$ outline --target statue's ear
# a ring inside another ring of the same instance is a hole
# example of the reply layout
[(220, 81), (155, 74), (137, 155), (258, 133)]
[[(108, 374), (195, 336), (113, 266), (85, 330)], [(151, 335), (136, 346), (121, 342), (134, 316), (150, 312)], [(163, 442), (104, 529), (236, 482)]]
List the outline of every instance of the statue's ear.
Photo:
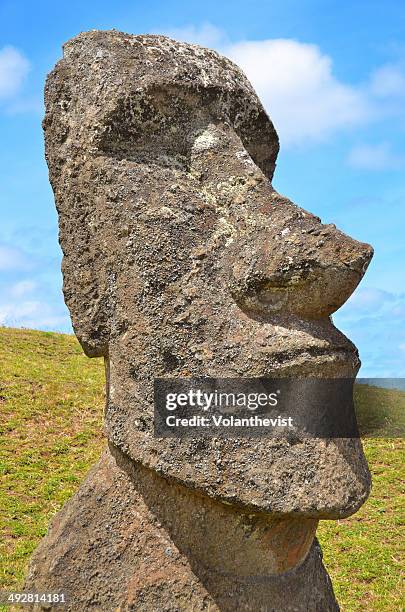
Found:
[[(109, 322), (111, 318), (111, 298), (108, 287), (112, 285), (104, 250), (102, 233), (103, 225), (94, 195), (94, 184), (97, 180), (90, 170), (86, 171), (86, 156), (81, 147), (80, 138), (76, 126), (82, 125), (76, 115), (80, 106), (75, 99), (75, 93), (70, 90), (71, 77), (65, 63), (62, 59), (48, 77), (45, 90), (45, 102), (46, 110), (43, 126), (45, 137), (45, 147), (50, 179), (54, 193), (59, 219), (59, 238), (64, 257), (62, 264), (64, 297), (71, 316), (74, 331), (86, 354), (91, 357), (106, 355), (108, 350), (109, 330)], [(77, 170), (80, 165), (80, 174)]]
[[(60, 216), (60, 241), (65, 254), (62, 262), (63, 284), (63, 290), (65, 301), (70, 313), (75, 333), (87, 356), (92, 357), (107, 356), (108, 348), (111, 310), (111, 302), (108, 298), (108, 274), (102, 263), (103, 258), (101, 253), (97, 253), (95, 248), (88, 246), (94, 238), (75, 218), (64, 217)], [(62, 237), (65, 231), (63, 227), (69, 228), (66, 234)]]

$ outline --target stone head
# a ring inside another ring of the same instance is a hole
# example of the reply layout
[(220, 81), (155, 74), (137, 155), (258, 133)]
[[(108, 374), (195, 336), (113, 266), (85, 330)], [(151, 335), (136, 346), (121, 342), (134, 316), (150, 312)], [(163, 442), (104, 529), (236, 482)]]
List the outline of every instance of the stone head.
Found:
[(133, 460), (210, 497), (268, 514), (322, 518), (339, 518), (353, 513), (366, 499), (371, 483), (359, 439), (249, 440), (161, 440), (153, 437), (153, 381), (155, 377), (241, 377), (284, 376), (354, 377), (360, 365), (356, 348), (333, 324), (330, 316), (345, 302), (360, 281), (373, 254), (370, 245), (359, 243), (277, 193), (271, 184), (279, 147), (277, 133), (248, 80), (237, 66), (215, 52), (160, 36), (132, 36), (114, 31), (79, 34), (64, 46), (64, 56), (47, 79), (45, 129), (47, 158), (59, 216), (65, 296), (76, 334), (87, 356), (104, 356), (107, 367), (106, 429), (110, 441)]

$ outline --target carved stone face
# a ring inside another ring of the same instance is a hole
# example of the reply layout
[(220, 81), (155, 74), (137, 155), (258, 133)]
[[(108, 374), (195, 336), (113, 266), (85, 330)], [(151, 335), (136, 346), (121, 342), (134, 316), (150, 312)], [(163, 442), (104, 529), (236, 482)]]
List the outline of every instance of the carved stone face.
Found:
[(167, 376), (257, 377), (276, 376), (354, 377), (360, 364), (355, 346), (333, 326), (330, 315), (344, 303), (361, 279), (372, 255), (372, 247), (355, 241), (278, 194), (271, 184), (278, 148), (278, 137), (250, 84), (237, 67), (214, 52), (158, 36), (129, 36), (114, 31), (83, 33), (65, 45), (65, 54), (47, 80), (45, 128), (47, 159), (59, 214), (65, 297), (77, 336), (88, 356), (105, 356), (107, 365), (106, 423), (109, 440), (130, 458), (214, 498), (279, 516), (292, 515), (317, 518), (337, 518), (349, 515), (363, 503), (369, 491), (369, 474), (359, 440), (305, 439), (296, 441), (260, 439), (202, 440), (154, 439), (153, 434), (153, 378)]

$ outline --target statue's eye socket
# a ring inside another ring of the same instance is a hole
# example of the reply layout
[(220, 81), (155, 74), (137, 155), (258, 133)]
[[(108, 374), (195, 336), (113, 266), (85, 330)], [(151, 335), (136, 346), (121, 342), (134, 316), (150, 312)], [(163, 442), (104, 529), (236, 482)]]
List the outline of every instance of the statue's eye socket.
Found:
[(123, 99), (110, 115), (106, 119), (99, 142), (101, 151), (112, 157), (150, 165), (169, 166), (185, 170), (189, 167), (192, 147), (195, 133), (204, 128), (208, 121), (209, 113), (204, 112), (204, 108), (197, 110), (201, 105), (190, 99), (190, 95), (156, 89)]
[(256, 165), (271, 179), (278, 151), (278, 138), (271, 122), (262, 108), (245, 96), (226, 94), (218, 88), (191, 89), (167, 85), (163, 87), (154, 86), (147, 90), (138, 91), (120, 100), (119, 104), (106, 116), (98, 138), (99, 150), (104, 154), (116, 158), (149, 165), (169, 166), (184, 170), (189, 169), (193, 145), (198, 134), (203, 133), (211, 123), (225, 123), (231, 125), (240, 138)]

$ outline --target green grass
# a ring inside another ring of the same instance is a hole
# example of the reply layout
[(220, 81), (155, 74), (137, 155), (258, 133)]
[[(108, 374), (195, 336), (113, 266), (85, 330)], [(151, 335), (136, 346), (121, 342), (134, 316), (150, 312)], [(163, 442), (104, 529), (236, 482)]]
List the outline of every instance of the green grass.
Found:
[(359, 429), (363, 438), (378, 437), (390, 438), (403, 437), (405, 430), (405, 392), (394, 389), (389, 389), (379, 388), (367, 385), (355, 385), (354, 392), (354, 398)]
[(102, 361), (86, 359), (74, 337), (52, 333), (2, 328), (0, 332), (0, 432), (2, 441), (0, 449), (0, 471), (1, 475), (0, 504), (1, 511), (0, 520), (1, 539), (0, 550), (0, 588), (10, 589), (21, 585), (30, 555), (46, 531), (51, 517), (76, 490), (89, 468), (98, 458), (104, 443), (102, 426), (104, 371)]
[[(1, 486), (0, 491), (0, 527), (1, 533), (0, 556), (0, 589), (15, 589), (21, 587), (30, 556), (47, 529), (50, 519), (76, 490), (91, 465), (96, 462), (105, 443), (102, 430), (102, 418), (104, 399), (104, 367), (101, 359), (87, 359), (73, 336), (35, 331), (0, 328), (0, 430), (2, 441), (0, 455)], [(404, 608), (400, 569), (403, 558), (401, 520), (403, 525), (404, 501), (400, 494), (404, 475), (404, 445), (401, 439), (367, 438), (364, 442), (365, 450), (373, 475), (374, 488), (371, 497), (358, 513), (345, 521), (322, 521), (318, 533), (324, 552), (325, 563), (333, 581), (336, 594), (344, 611), (396, 611)], [(356, 396), (360, 419), (369, 433), (392, 432), (392, 413), (397, 421), (405, 404), (405, 393), (357, 387)], [(368, 409), (373, 417), (364, 419)]]
[(336, 521), (321, 521), (318, 533), (318, 537), (323, 548), (325, 564), (333, 580), (335, 592), (343, 610), (351, 611), (386, 611), (395, 612), (405, 609), (405, 603), (401, 571), (404, 566), (403, 544), (404, 540), (404, 499), (401, 495), (401, 481), (404, 482), (404, 445), (402, 440), (376, 439), (367, 439), (364, 443), (365, 452), (373, 475), (373, 489), (369, 499), (359, 512), (345, 520)]

